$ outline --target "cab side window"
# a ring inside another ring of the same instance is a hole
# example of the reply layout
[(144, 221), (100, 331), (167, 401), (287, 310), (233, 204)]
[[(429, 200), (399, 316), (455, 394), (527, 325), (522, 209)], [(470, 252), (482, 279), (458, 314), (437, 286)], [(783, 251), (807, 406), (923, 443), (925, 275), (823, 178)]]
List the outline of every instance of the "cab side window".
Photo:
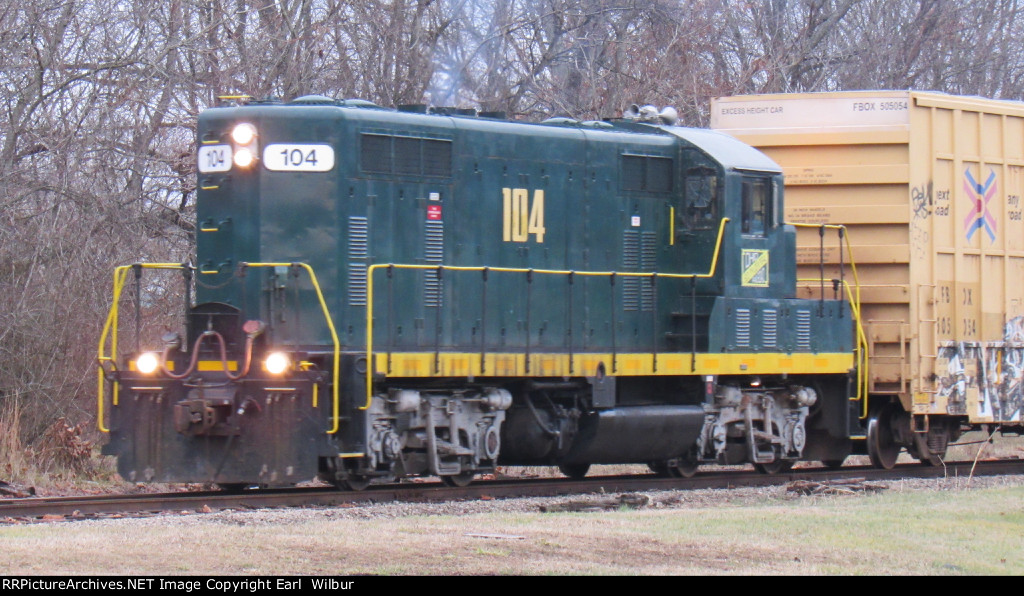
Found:
[(718, 216), (718, 177), (714, 169), (706, 166), (699, 166), (687, 170), (685, 180), (685, 211), (684, 216), (688, 229), (711, 229), (716, 227)]
[(766, 177), (744, 177), (742, 184), (742, 234), (764, 236), (773, 223), (773, 196), (771, 179)]

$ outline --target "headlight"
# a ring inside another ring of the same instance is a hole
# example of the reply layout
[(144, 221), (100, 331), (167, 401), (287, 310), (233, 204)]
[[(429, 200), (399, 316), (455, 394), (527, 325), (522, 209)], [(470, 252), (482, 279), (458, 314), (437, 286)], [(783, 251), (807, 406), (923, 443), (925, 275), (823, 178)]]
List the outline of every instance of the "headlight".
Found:
[(147, 352), (140, 355), (137, 359), (135, 363), (136, 370), (141, 373), (148, 375), (153, 373), (158, 369), (160, 362), (159, 356), (155, 353), (151, 352)]
[(234, 162), (238, 167), (247, 168), (252, 164), (255, 158), (250, 150), (242, 148), (235, 152), (234, 157)]
[(240, 145), (248, 145), (256, 136), (256, 129), (252, 124), (246, 123), (241, 123), (236, 125), (231, 134), (233, 140)]
[(290, 359), (284, 352), (274, 352), (269, 354), (264, 363), (265, 369), (271, 374), (276, 375), (280, 375), (290, 368)]

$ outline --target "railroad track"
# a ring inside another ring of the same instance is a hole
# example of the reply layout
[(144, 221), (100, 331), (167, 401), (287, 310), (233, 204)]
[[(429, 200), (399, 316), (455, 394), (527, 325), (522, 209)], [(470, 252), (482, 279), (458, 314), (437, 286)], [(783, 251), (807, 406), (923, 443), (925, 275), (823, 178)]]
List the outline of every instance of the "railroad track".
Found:
[(0, 524), (93, 519), (100, 517), (128, 517), (173, 512), (208, 512), (227, 509), (253, 509), (283, 507), (329, 507), (355, 503), (418, 502), (549, 496), (595, 493), (616, 493), (655, 490), (683, 490), (784, 485), (797, 480), (827, 481), (860, 478), (867, 480), (985, 476), (1024, 474), (1024, 459), (979, 462), (947, 462), (944, 467), (927, 467), (916, 464), (907, 464), (888, 470), (859, 466), (847, 466), (837, 470), (821, 468), (802, 468), (774, 475), (767, 475), (749, 471), (704, 471), (689, 479), (657, 477), (653, 475), (597, 476), (576, 480), (554, 478), (481, 480), (463, 488), (449, 487), (440, 483), (407, 483), (372, 486), (361, 492), (341, 491), (331, 488), (297, 488), (254, 490), (235, 492), (214, 491), (150, 494), (4, 499), (0, 500)]

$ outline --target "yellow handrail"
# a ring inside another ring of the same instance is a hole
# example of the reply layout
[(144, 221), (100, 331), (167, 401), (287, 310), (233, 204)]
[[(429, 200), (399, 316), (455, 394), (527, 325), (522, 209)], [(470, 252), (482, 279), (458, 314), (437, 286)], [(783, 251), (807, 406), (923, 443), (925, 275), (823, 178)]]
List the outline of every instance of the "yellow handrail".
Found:
[[(105, 399), (103, 362), (110, 362), (116, 368), (117, 340), (117, 327), (119, 303), (122, 290), (128, 271), (133, 269), (136, 265), (116, 266), (113, 277), (113, 301), (103, 328), (99, 342), (98, 351), (98, 429), (106, 434), (110, 430), (104, 426), (104, 405)], [(179, 263), (144, 263), (139, 264), (142, 268), (153, 269), (180, 269), (184, 266)], [(115, 382), (112, 397), (112, 405), (118, 405), (118, 386)], [(110, 356), (104, 355), (104, 348), (107, 342), (108, 334), (110, 338)]]
[[(867, 357), (867, 339), (862, 323), (859, 301), (855, 301), (855, 295), (852, 287), (844, 278), (841, 282), (848, 297), (857, 335), (857, 364), (858, 368), (857, 381), (857, 396), (853, 401), (862, 401), (862, 419), (867, 417), (867, 388), (869, 363)], [(822, 281), (832, 281), (818, 278), (799, 278), (796, 282), (813, 283), (818, 283)]]
[(314, 288), (321, 308), (331, 335), (334, 351), (333, 368), (332, 396), (333, 426), (326, 434), (333, 434), (337, 432), (340, 426), (339, 372), (340, 366), (340, 342), (331, 316), (317, 278), (311, 266), (303, 262), (291, 263), (251, 263), (241, 262), (238, 267), (282, 267), (299, 266), (305, 269), (309, 275)]
[(796, 223), (787, 222), (785, 225), (790, 225), (796, 227), (822, 229), (842, 230), (846, 246), (851, 272), (854, 278), (854, 284), (856, 288), (856, 300), (859, 305), (860, 301), (860, 286), (859, 277), (854, 259), (847, 226), (842, 224), (818, 224)]
[[(116, 366), (117, 344), (117, 324), (120, 298), (128, 271), (137, 266), (148, 269), (186, 269), (185, 265), (177, 263), (142, 263), (134, 265), (121, 266), (114, 269), (113, 301), (101, 334), (98, 351), (98, 427), (101, 432), (110, 432), (103, 424), (105, 395), (103, 362), (110, 362)], [(306, 270), (309, 275), (332, 338), (334, 351), (333, 366), (333, 394), (332, 399), (333, 425), (328, 434), (336, 433), (340, 426), (339, 374), (340, 366), (340, 342), (316, 275), (311, 266), (305, 263), (243, 263), (239, 267), (284, 267), (299, 266)], [(118, 399), (118, 384), (114, 384), (112, 404), (116, 406)], [(104, 350), (110, 336), (110, 355), (105, 355)]]
[[(861, 314), (861, 286), (858, 273), (853, 254), (848, 227), (841, 224), (817, 224), (788, 222), (786, 225), (803, 228), (841, 230), (853, 279), (853, 286), (842, 279), (843, 286), (846, 290), (856, 322), (858, 359), (857, 396), (856, 400), (861, 401), (861, 418), (866, 419), (868, 415), (868, 397), (867, 390), (869, 382), (869, 361), (867, 351), (867, 338), (863, 328)], [(812, 279), (798, 279), (797, 282), (809, 282), (818, 283), (831, 280)]]
[(714, 253), (707, 273), (679, 274), (632, 272), (558, 270), (501, 267), (394, 264), (375, 264), (368, 267), (367, 276), (366, 343), (367, 364), (366, 379), (366, 401), (359, 409), (364, 410), (370, 407), (372, 400), (372, 385), (374, 368), (372, 347), (373, 335), (373, 275), (376, 270), (387, 268), (418, 270), (427, 270), (465, 272), (481, 272), (485, 270), (492, 272), (527, 273), (545, 275), (558, 275), (605, 276), (681, 279), (706, 279), (714, 276), (723, 241), (725, 227), (730, 218), (723, 218), (720, 223)]

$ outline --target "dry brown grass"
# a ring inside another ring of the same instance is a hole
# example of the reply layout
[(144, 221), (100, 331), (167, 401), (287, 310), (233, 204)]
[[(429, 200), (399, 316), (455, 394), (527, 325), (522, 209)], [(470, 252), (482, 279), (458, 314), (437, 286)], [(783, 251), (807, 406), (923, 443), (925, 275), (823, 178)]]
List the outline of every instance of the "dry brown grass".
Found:
[(20, 439), (20, 406), (17, 400), (5, 401), (4, 407), (0, 408), (0, 462), (3, 462), (3, 475), (0, 479), (15, 480), (21, 476), (27, 468), (28, 463), (25, 451)]
[(20, 424), (21, 412), (15, 400), (7, 403), (0, 413), (0, 479), (12, 489), (21, 492), (33, 492), (41, 496), (125, 492), (131, 491), (134, 485), (123, 481), (116, 475), (114, 459), (99, 456), (99, 448), (90, 437), (84, 423), (72, 424), (63, 418), (56, 419), (35, 442), (26, 446), (22, 440)]
[(539, 513), (535, 506), (518, 511), (475, 509), (468, 513), (447, 505), (442, 514), (401, 513), (403, 506), (194, 514), (143, 519), (12, 526), (0, 527), (0, 574), (260, 575), (264, 574), (511, 575), (814, 574), (1022, 574), (1024, 545), (1024, 478), (982, 490), (967, 490), (950, 481), (943, 491), (927, 492), (904, 490), (898, 482), (882, 494), (841, 497), (790, 497), (782, 489), (680, 493), (674, 499), (656, 498), (665, 507), (596, 513)]

